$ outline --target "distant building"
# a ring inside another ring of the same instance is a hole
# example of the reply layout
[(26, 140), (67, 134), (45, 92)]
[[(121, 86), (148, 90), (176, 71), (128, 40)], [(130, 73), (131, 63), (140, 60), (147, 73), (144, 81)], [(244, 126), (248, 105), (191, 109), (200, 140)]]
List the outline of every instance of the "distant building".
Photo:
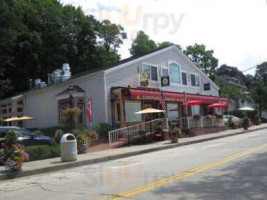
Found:
[[(226, 65), (221, 65), (218, 71), (219, 73), (219, 77), (226, 83), (224, 84), (228, 84), (240, 90), (246, 94), (249, 94), (248, 89), (244, 82), (244, 81), (240, 75), (240, 71), (235, 67), (228, 66)], [(248, 102), (240, 100), (239, 102), (233, 101), (235, 100), (230, 99), (229, 101), (231, 102), (231, 108), (232, 110), (237, 109), (241, 107), (248, 106), (249, 104)]]

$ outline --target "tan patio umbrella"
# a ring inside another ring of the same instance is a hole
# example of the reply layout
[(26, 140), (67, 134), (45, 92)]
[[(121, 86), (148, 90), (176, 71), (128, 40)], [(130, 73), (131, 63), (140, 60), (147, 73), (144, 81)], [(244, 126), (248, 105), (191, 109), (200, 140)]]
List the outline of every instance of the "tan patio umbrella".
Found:
[(24, 121), (31, 120), (35, 119), (32, 117), (25, 116), (21, 117), (12, 117), (5, 120), (3, 120), (7, 122), (18, 121)]
[(3, 120), (6, 122), (18, 121), (19, 118), (17, 117), (12, 117), (7, 119)]
[(254, 111), (255, 109), (251, 107), (241, 107), (243, 108), (239, 108), (238, 110), (245, 111), (244, 114), (245, 112), (245, 116), (247, 116), (247, 111)]
[(238, 110), (245, 111), (254, 111), (255, 109), (251, 107), (241, 107), (243, 108), (239, 108)]
[(164, 112), (166, 111), (152, 108), (148, 108), (134, 113), (135, 114), (142, 114), (155, 113), (159, 113)]
[(33, 120), (34, 118), (33, 117), (23, 116), (21, 117), (20, 118), (19, 116), (18, 121), (22, 121)]

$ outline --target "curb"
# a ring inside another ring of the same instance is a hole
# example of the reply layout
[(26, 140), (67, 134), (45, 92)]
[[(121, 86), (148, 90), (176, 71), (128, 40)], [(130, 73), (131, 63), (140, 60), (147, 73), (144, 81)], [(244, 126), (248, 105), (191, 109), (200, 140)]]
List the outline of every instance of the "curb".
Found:
[(194, 144), (214, 140), (243, 134), (253, 132), (264, 129), (267, 129), (267, 127), (261, 127), (263, 128), (259, 128), (251, 130), (241, 131), (239, 132), (226, 135), (217, 136), (209, 138), (201, 139), (182, 143), (172, 144), (165, 146), (159, 147), (155, 147), (150, 149), (140, 150), (133, 152), (124, 153), (116, 155), (93, 159), (82, 161), (69, 162), (65, 164), (61, 165), (48, 167), (41, 169), (32, 169), (32, 170), (16, 172), (4, 174), (0, 175), (0, 181), (17, 178), (29, 176), (34, 175), (51, 172), (77, 167), (85, 165), (97, 164), (102, 162), (114, 160), (128, 157), (147, 153), (163, 150)]

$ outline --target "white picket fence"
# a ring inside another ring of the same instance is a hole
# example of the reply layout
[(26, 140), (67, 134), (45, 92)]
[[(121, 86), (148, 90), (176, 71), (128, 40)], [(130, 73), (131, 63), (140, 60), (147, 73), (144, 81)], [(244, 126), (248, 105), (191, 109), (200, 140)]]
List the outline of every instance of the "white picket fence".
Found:
[(202, 128), (219, 127), (224, 127), (224, 122), (223, 118), (219, 119), (218, 118), (214, 118), (210, 119), (205, 117), (202, 117), (198, 119), (194, 119), (193, 117), (181, 117), (180, 120), (180, 127), (183, 131), (184, 129), (197, 128)]
[(110, 148), (117, 147), (128, 143), (132, 141), (132, 140), (136, 140), (144, 138), (156, 132), (156, 126), (160, 123), (162, 123), (164, 127), (168, 127), (168, 119), (166, 118), (159, 118), (161, 119), (157, 119), (142, 123), (126, 127), (118, 129), (111, 131), (110, 130), (108, 134), (109, 136), (109, 142)]

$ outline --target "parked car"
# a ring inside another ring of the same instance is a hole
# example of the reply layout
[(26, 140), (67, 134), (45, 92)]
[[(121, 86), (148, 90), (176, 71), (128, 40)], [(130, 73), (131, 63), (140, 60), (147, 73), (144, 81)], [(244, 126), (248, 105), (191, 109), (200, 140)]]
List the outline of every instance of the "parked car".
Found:
[(241, 119), (233, 115), (224, 115), (223, 117), (225, 125), (226, 123), (227, 125), (230, 119), (231, 119), (231, 122), (234, 122), (240, 124), (241, 120)]
[(44, 135), (39, 136), (35, 136), (35, 134), (27, 129), (14, 126), (0, 126), (0, 146), (1, 146), (5, 139), (5, 137), (8, 131), (11, 130), (15, 131), (18, 137), (18, 143), (24, 145), (24, 146), (41, 145), (51, 145), (53, 142), (53, 138), (48, 136), (42, 136)]

